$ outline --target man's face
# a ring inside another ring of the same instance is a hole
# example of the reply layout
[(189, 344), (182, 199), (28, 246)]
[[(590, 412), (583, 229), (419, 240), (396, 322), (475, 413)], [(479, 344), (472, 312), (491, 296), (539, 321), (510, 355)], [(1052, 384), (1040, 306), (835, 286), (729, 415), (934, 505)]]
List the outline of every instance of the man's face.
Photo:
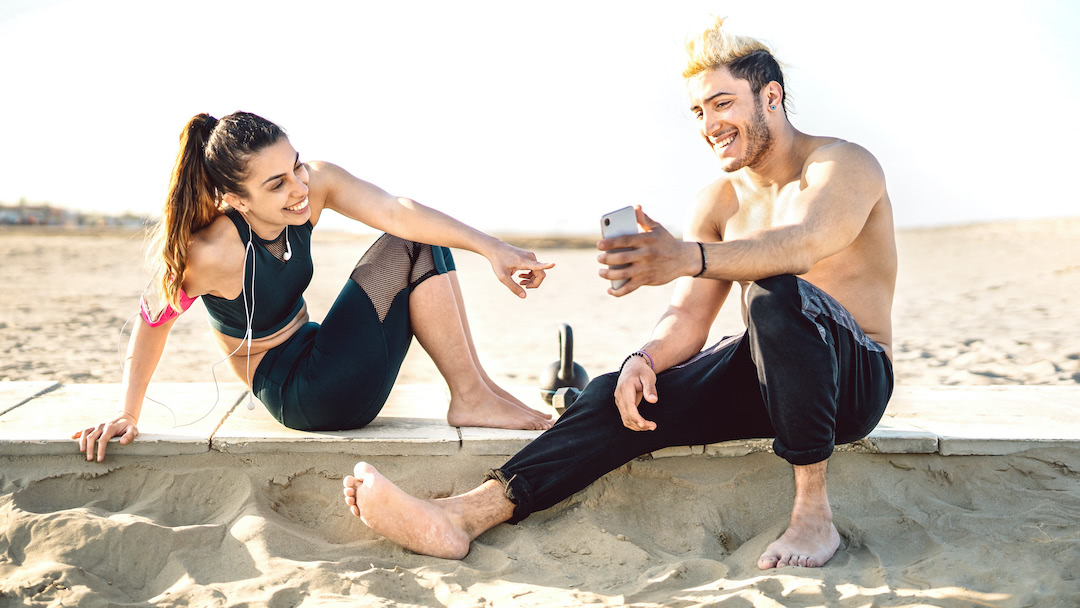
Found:
[(749, 82), (732, 76), (726, 67), (706, 71), (690, 78), (687, 82), (691, 110), (698, 120), (702, 135), (720, 161), (725, 172), (734, 172), (745, 167), (756, 165), (770, 150), (772, 143), (772, 134), (766, 122), (760, 100), (751, 91)]

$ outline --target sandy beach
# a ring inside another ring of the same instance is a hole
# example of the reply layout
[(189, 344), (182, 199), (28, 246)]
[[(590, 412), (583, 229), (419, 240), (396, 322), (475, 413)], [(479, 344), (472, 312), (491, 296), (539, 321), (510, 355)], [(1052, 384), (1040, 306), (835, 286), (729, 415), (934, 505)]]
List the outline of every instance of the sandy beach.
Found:
[[(1020, 384), (1075, 384), (1080, 382), (1080, 330), (1075, 321), (1080, 304), (1080, 218), (899, 231), (898, 238), (899, 272), (894, 311), (894, 357), (898, 384), (941, 385)], [(118, 382), (121, 378), (117, 346), (121, 326), (137, 311), (138, 298), (147, 280), (143, 267), (144, 247), (141, 235), (125, 233), (87, 236), (65, 233), (29, 233), (10, 229), (0, 232), (0, 353), (0, 380), (53, 380), (70, 383)], [(518, 384), (535, 384), (542, 369), (557, 358), (559, 323), (573, 326), (576, 358), (592, 376), (612, 370), (645, 340), (669, 300), (673, 286), (645, 288), (619, 300), (605, 294), (606, 282), (597, 276), (596, 250), (583, 248), (535, 249), (539, 259), (557, 263), (543, 287), (521, 302), (495, 280), (485, 259), (469, 252), (454, 252), (475, 340), (485, 366), (495, 379)], [(212, 381), (210, 366), (219, 360), (200, 301), (175, 326), (155, 382)], [(322, 318), (372, 237), (315, 231), (314, 242), (315, 274), (306, 298), (313, 321)], [(414, 341), (399, 380), (408, 383), (441, 381), (436, 368)], [(742, 325), (733, 295), (715, 323), (710, 340), (742, 331)], [(522, 246), (557, 243), (556, 239), (517, 239)], [(219, 378), (232, 377), (222, 364)]]
[[(207, 455), (110, 459), (100, 466), (78, 461), (74, 445), (72, 457), (11, 457), (0, 461), (0, 607), (77, 605), (252, 606), (346, 605), (547, 606), (595, 605), (692, 606), (729, 602), (734, 606), (1080, 606), (1080, 453), (1058, 449), (1033, 450), (1007, 457), (950, 457), (837, 453), (830, 464), (830, 497), (844, 543), (827, 568), (757, 571), (755, 558), (785, 527), (793, 488), (789, 466), (769, 453), (735, 458), (676, 458), (634, 461), (603, 478), (584, 492), (516, 526), (500, 526), (479, 537), (467, 559), (458, 562), (417, 556), (376, 537), (343, 508), (340, 480), (356, 460), (344, 455)], [(894, 312), (894, 359), (898, 385), (1077, 385), (1080, 381), (1080, 217), (899, 231), (900, 270)], [(0, 381), (53, 380), (68, 383), (119, 383), (118, 339), (121, 326), (135, 312), (145, 279), (142, 236), (123, 233), (90, 235), (2, 229), (0, 238)], [(455, 252), (475, 341), (488, 372), (499, 382), (534, 386), (542, 369), (557, 358), (558, 323), (573, 325), (576, 359), (592, 376), (612, 370), (645, 340), (671, 295), (671, 287), (646, 288), (619, 300), (606, 295), (592, 249), (539, 248), (539, 259), (557, 263), (544, 286), (521, 302), (493, 278), (485, 259), (467, 252)], [(503, 458), (457, 456), (440, 458), (383, 457), (372, 462), (407, 491), (440, 497), (471, 488)], [(219, 358), (198, 302), (174, 327), (156, 382), (208, 382)], [(306, 297), (313, 320), (321, 319), (372, 237), (316, 232), (313, 241), (315, 276)], [(398, 382), (440, 383), (436, 368), (414, 342)], [(742, 331), (734, 297), (714, 325), (712, 339)], [(228, 369), (219, 365), (218, 380), (233, 381)], [(92, 420), (71, 420), (72, 430)]]

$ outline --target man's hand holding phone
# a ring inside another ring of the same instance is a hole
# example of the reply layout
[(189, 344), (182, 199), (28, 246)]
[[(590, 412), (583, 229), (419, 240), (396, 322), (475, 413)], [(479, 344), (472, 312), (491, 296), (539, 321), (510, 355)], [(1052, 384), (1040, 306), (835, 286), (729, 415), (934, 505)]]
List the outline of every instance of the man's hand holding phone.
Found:
[[(608, 294), (618, 297), (631, 293), (643, 285), (663, 285), (681, 276), (692, 276), (700, 270), (700, 251), (696, 243), (682, 241), (674, 237), (661, 225), (645, 215), (640, 206), (624, 208), (602, 216), (601, 224), (603, 239), (596, 245), (602, 252), (598, 257), (599, 262), (608, 266), (599, 270), (600, 276), (613, 282)], [(629, 212), (634, 214), (632, 230), (627, 228)]]
[[(602, 244), (608, 239), (623, 236), (639, 234), (639, 229), (634, 207), (627, 206), (602, 216), (601, 225)], [(627, 283), (628, 279), (620, 279), (611, 280), (612, 290), (617, 290)], [(610, 270), (619, 270), (629, 268), (629, 263), (609, 265)], [(631, 248), (618, 248), (611, 250), (611, 253), (619, 253), (631, 251)], [(598, 243), (598, 249), (603, 249)]]

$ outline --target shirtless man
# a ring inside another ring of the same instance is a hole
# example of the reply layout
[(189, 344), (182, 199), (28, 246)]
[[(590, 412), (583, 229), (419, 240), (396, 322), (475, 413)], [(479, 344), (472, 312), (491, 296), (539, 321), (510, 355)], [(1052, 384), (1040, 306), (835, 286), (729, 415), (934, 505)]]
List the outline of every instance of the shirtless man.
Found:
[[(498, 523), (519, 521), (534, 511), (551, 507), (631, 459), (666, 446), (704, 444), (739, 438), (774, 437), (774, 451), (793, 465), (796, 493), (789, 527), (759, 558), (758, 567), (823, 566), (841, 545), (826, 492), (826, 465), (835, 445), (864, 438), (879, 421), (893, 388), (890, 315), (895, 283), (896, 258), (891, 206), (881, 168), (871, 153), (850, 142), (800, 133), (788, 121), (782, 71), (768, 49), (758, 41), (725, 33), (721, 20), (687, 44), (689, 63), (685, 73), (691, 109), (725, 174), (701, 192), (684, 242), (676, 239), (638, 209), (642, 234), (602, 240), (598, 245), (602, 265), (630, 264), (629, 268), (598, 272), (605, 279), (630, 279), (611, 295), (624, 296), (641, 287), (679, 280), (672, 303), (641, 350), (629, 355), (618, 372), (595, 378), (557, 423), (470, 493), (427, 502), (407, 495), (363, 461), (344, 479), (346, 504), (371, 528), (412, 551), (447, 558), (464, 558), (473, 539)], [(747, 331), (700, 352), (712, 324), (734, 283), (739, 282)]]

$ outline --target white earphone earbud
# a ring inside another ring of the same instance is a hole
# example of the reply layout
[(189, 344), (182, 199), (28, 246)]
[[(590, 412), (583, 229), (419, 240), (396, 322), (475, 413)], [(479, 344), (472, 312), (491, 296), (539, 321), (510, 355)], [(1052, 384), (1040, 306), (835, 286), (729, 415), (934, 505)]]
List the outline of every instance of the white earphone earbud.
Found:
[(291, 250), (291, 245), (288, 239), (288, 228), (286, 225), (285, 230), (286, 250), (283, 257), (285, 261), (290, 260), (292, 255)]

